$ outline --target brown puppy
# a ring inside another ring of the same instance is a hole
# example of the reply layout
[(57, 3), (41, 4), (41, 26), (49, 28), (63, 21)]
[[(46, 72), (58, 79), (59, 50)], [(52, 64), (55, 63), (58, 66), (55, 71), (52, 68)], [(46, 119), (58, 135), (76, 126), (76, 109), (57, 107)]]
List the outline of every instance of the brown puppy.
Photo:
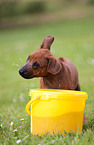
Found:
[[(54, 37), (52, 36), (47, 36), (43, 41), (39, 49), (32, 53), (28, 58), (26, 63), (19, 71), (20, 75), (24, 78), (28, 79), (36, 77), (41, 77), (40, 84), (40, 88), (51, 89), (59, 89), (72, 90), (76, 90), (81, 91), (78, 78), (78, 73), (76, 68), (72, 62), (71, 62), (67, 59), (62, 57), (56, 58), (55, 55), (54, 57), (50, 51), (50, 47), (53, 41), (54, 41)], [(84, 117), (84, 121), (87, 122), (86, 117)]]

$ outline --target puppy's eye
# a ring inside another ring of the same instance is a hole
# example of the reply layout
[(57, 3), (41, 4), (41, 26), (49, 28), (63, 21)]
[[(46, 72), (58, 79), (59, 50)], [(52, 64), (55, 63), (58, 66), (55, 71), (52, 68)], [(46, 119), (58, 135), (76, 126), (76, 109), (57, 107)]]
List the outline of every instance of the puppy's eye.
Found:
[(37, 61), (33, 63), (33, 68), (36, 69), (40, 67), (39, 63)]
[(27, 62), (29, 60), (30, 56), (29, 55), (26, 61)]

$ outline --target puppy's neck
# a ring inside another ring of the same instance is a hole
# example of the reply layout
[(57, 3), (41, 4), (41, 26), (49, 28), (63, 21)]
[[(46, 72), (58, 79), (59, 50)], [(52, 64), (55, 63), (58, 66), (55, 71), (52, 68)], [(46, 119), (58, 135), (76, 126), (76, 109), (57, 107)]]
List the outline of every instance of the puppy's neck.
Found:
[(46, 88), (51, 89), (60, 89), (61, 88), (60, 83), (61, 85), (60, 74), (61, 73), (59, 73), (55, 75), (49, 74), (45, 77), (42, 77), (42, 80), (45, 87), (46, 85)]

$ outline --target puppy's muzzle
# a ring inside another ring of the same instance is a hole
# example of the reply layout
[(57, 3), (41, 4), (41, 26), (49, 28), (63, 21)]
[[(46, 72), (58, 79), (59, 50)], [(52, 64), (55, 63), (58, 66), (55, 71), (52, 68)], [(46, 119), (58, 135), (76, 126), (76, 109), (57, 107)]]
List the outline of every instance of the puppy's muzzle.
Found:
[(25, 65), (21, 68), (20, 67), (19, 73), (23, 78), (28, 79), (35, 77), (28, 71), (28, 67), (29, 66)]

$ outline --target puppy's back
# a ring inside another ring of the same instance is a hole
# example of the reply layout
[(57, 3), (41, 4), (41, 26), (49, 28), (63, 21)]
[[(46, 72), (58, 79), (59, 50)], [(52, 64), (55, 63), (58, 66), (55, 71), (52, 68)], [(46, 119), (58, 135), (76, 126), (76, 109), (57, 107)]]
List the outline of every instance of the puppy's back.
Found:
[(71, 86), (73, 89), (75, 85), (76, 87), (79, 81), (78, 80), (78, 72), (75, 65), (68, 59), (67, 58), (59, 57), (58, 60), (60, 61), (62, 65), (62, 69), (64, 69), (65, 77), (66, 79), (67, 77), (69, 81), (70, 79), (71, 85)]

